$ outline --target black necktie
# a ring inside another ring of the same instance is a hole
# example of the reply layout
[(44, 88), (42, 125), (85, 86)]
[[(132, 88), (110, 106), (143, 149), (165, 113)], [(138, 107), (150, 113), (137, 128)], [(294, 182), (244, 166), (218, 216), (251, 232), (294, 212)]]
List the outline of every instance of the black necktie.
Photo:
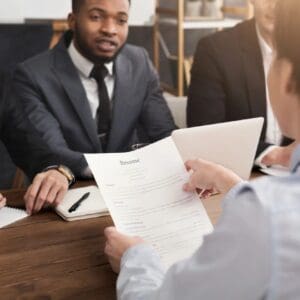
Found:
[(98, 65), (93, 68), (91, 72), (90, 77), (94, 78), (98, 85), (99, 104), (96, 117), (97, 121), (98, 135), (100, 139), (102, 145), (103, 151), (106, 151), (107, 142), (110, 129), (111, 115), (110, 101), (106, 85), (104, 80), (108, 73), (107, 68), (103, 65)]

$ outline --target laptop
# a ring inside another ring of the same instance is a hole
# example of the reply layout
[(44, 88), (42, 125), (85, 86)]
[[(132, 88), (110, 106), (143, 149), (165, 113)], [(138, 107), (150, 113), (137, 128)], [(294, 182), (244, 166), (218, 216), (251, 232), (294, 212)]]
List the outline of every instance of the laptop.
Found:
[(172, 136), (173, 140), (177, 147), (184, 161), (191, 159), (199, 158), (220, 164), (232, 170), (243, 179), (247, 180), (250, 176), (263, 124), (264, 118), (260, 117), (250, 119), (228, 122), (183, 129), (180, 129), (173, 131)]

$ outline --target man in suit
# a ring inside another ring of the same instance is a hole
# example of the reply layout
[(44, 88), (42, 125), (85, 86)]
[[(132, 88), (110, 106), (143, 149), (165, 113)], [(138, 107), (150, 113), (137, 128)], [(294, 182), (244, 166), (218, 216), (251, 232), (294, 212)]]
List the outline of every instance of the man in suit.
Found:
[(130, 4), (128, 0), (72, 0), (73, 8), (68, 20), (71, 31), (67, 32), (57, 46), (53, 49), (26, 61), (17, 68), (14, 78), (14, 97), (23, 107), (24, 114), (42, 141), (46, 143), (53, 153), (80, 177), (91, 177), (91, 173), (84, 158), (82, 153), (116, 152), (129, 151), (134, 144), (145, 142), (152, 142), (168, 136), (175, 127), (172, 117), (160, 90), (158, 77), (144, 49), (125, 44), (128, 33), (128, 21)]
[[(277, 121), (273, 115), (269, 101), (266, 79), (273, 54), (272, 37), (274, 26), (274, 8), (276, 0), (251, 0), (254, 6), (255, 19), (243, 22), (231, 29), (222, 31), (201, 40), (198, 45), (195, 55), (188, 98), (187, 113), (187, 123), (189, 127), (262, 116), (266, 119), (257, 153), (258, 157), (257, 163), (261, 162), (268, 165), (277, 164), (288, 165), (294, 143), (287, 147), (279, 147), (282, 141), (282, 136)], [(284, 141), (285, 146), (292, 141)]]

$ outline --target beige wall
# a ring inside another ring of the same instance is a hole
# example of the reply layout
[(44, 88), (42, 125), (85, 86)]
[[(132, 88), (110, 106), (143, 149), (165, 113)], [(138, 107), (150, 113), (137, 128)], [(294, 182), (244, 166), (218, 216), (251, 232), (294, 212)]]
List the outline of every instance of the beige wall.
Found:
[[(3, 23), (10, 22), (8, 23), (22, 22), (26, 18), (63, 18), (67, 15), (70, 10), (71, 4), (70, 6), (71, 0), (0, 0), (0, 22)], [(130, 23), (136, 25), (152, 24), (152, 17), (154, 13), (155, 0), (132, 0), (131, 16)]]

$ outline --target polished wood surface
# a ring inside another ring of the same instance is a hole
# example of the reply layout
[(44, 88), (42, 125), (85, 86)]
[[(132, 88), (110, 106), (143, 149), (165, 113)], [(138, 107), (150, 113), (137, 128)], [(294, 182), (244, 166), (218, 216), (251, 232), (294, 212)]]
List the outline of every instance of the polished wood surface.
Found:
[[(82, 299), (86, 300), (93, 299), (116, 299), (115, 288), (116, 276), (111, 270), (103, 251), (104, 245), (103, 229), (113, 223), (110, 217), (101, 217), (92, 219), (70, 222), (65, 222), (50, 209), (27, 218), (0, 230), (0, 299)], [(215, 196), (204, 200), (204, 204), (213, 223), (217, 221), (221, 211), (221, 196)], [(24, 207), (23, 200), (24, 190), (5, 191), (10, 206)]]

